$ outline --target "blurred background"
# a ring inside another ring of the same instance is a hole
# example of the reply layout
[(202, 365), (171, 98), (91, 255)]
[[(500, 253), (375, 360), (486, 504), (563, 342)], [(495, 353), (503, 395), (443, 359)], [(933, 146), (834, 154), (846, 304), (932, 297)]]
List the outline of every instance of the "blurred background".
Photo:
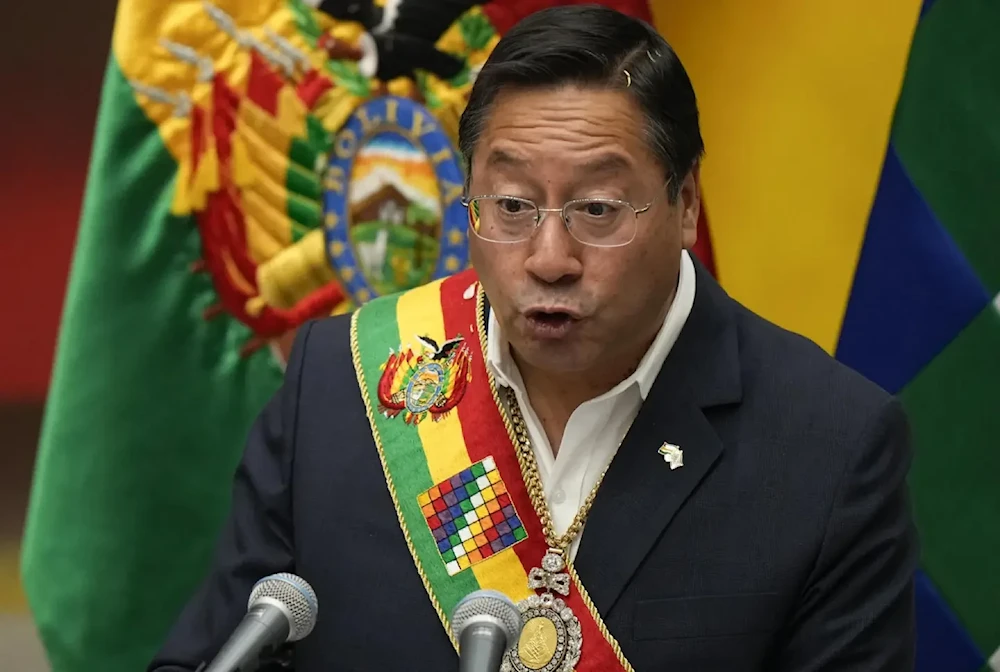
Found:
[(77, 229), (101, 84), (107, 60), (116, 4), (115, 0), (95, 0), (86, 3), (58, 0), (46, 3), (12, 3), (5, 5), (0, 30), (0, 204), (0, 393), (0, 641), (0, 669), (30, 672), (48, 669), (34, 635), (17, 570), (20, 537), (73, 246)]

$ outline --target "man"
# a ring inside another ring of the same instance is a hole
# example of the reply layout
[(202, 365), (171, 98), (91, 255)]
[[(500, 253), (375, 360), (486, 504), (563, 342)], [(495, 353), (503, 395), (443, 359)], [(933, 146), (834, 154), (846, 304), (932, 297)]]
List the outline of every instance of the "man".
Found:
[(467, 165), (472, 271), (365, 306), (353, 316), (310, 323), (297, 337), (284, 386), (254, 426), (235, 484), (232, 514), (220, 542), (217, 563), (150, 670), (192, 670), (213, 656), (240, 620), (253, 582), (273, 572), (293, 571), (313, 584), (321, 607), (317, 629), (294, 649), (298, 672), (340, 669), (456, 669), (446, 618), (460, 597), (480, 587), (498, 589), (520, 602), (527, 618), (521, 641), (505, 659), (505, 669), (647, 670), (890, 671), (913, 669), (912, 579), (918, 554), (904, 484), (910, 453), (906, 422), (897, 402), (805, 340), (767, 323), (733, 301), (685, 251), (694, 245), (699, 211), (698, 164), (703, 150), (694, 91), (676, 54), (649, 26), (608, 9), (586, 6), (545, 10), (525, 19), (500, 41), (478, 78), (461, 123), (460, 142)]

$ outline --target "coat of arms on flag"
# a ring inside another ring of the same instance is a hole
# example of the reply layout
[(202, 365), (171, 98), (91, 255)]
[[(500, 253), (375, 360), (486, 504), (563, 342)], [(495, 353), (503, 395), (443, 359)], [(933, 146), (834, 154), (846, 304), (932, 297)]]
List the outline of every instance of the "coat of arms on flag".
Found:
[(374, 297), (414, 287), (467, 267), (466, 214), (461, 199), (465, 179), (456, 146), (458, 121), (475, 75), (499, 37), (485, 13), (476, 5), (435, 7), (430, 13), (441, 20), (435, 40), (394, 39), (393, 50), (379, 44), (379, 31), (364, 22), (390, 21), (389, 10), (375, 5), (363, 17), (333, 3), (319, 11), (302, 0), (288, 0), (265, 13), (236, 2), (188, 2), (185, 21), (161, 23), (147, 48), (157, 56), (138, 72), (128, 74), (139, 101), (157, 123), (179, 165), (172, 212), (195, 215), (202, 243), (202, 258), (192, 269), (210, 274), (220, 301), (205, 312), (207, 318), (226, 312), (251, 328), (255, 336), (243, 347), (244, 355), (281, 338), (309, 318), (349, 311)]

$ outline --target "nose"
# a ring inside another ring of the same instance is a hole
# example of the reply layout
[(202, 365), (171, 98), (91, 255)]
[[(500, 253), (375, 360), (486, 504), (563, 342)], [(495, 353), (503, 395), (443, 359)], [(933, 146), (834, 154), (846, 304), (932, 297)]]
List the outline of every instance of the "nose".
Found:
[(564, 223), (559, 212), (544, 212), (537, 229), (530, 240), (530, 254), (525, 263), (526, 270), (539, 280), (547, 284), (556, 284), (562, 282), (570, 282), (579, 278), (582, 273), (582, 263), (580, 257), (580, 249), (582, 245), (571, 236)]

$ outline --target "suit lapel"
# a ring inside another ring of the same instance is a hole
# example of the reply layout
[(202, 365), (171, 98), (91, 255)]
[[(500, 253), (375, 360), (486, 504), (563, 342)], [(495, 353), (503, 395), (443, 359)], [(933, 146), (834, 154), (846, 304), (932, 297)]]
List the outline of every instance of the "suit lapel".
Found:
[[(638, 567), (671, 520), (704, 479), (723, 452), (723, 445), (704, 411), (710, 407), (738, 402), (741, 394), (737, 334), (731, 300), (701, 266), (697, 264), (696, 299), (686, 323), (610, 467), (590, 513), (575, 565), (600, 614), (608, 614)], [(657, 451), (665, 441), (679, 446), (683, 452), (683, 466), (672, 470)]]

